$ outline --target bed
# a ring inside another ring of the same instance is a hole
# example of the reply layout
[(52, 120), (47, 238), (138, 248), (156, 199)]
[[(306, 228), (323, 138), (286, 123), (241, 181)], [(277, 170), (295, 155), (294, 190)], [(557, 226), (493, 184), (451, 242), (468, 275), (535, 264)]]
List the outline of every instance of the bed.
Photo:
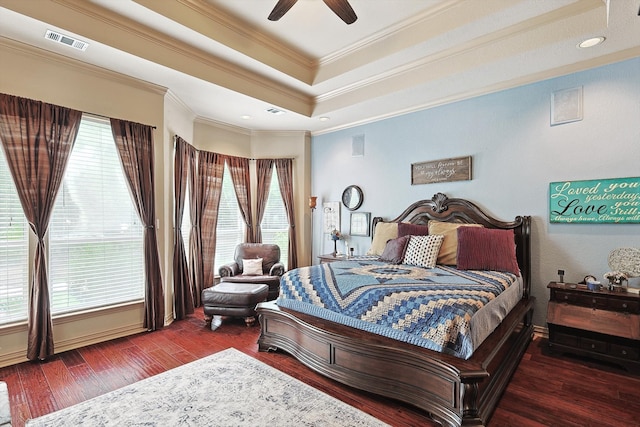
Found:
[[(378, 224), (406, 226), (450, 225), (471, 224), (475, 227), (461, 227), (465, 233), (458, 231), (458, 268), (445, 265), (428, 266), (431, 277), (397, 281), (401, 293), (422, 292), (423, 282), (435, 281), (438, 292), (460, 292), (455, 286), (468, 286), (467, 280), (479, 275), (488, 276), (490, 284), (496, 282), (495, 273), (503, 289), (492, 294), (482, 290), (473, 294), (489, 295), (484, 299), (473, 297), (479, 314), (488, 306), (501, 305), (505, 311), (499, 323), (483, 333), (471, 332), (471, 337), (436, 343), (427, 326), (416, 337), (401, 328), (387, 328), (373, 322), (362, 322), (362, 313), (372, 311), (360, 307), (357, 320), (327, 305), (303, 307), (305, 300), (318, 299), (335, 303), (328, 293), (340, 293), (341, 298), (334, 298), (353, 311), (356, 292), (376, 300), (379, 288), (392, 289), (395, 283), (366, 283), (367, 291), (361, 291), (361, 277), (340, 282), (337, 276), (361, 274), (352, 269), (368, 269), (393, 268), (376, 261), (379, 255), (292, 270), (281, 282), (281, 296), (279, 300), (259, 304), (257, 308), (261, 329), (258, 345), (261, 351), (285, 351), (315, 371), (349, 386), (402, 401), (426, 411), (431, 418), (445, 426), (486, 425), (501, 396), (533, 336), (532, 318), (534, 299), (530, 294), (530, 216), (518, 216), (512, 221), (502, 221), (486, 213), (472, 202), (437, 193), (431, 199), (415, 202), (390, 222), (374, 217), (372, 228), (378, 233), (383, 227)], [(469, 242), (469, 236), (491, 233), (511, 236), (516, 271), (498, 265), (499, 271), (472, 270), (460, 248)], [(328, 282), (335, 282), (328, 291), (312, 290), (307, 297), (300, 296), (302, 288), (312, 282), (314, 276), (326, 276)], [(408, 269), (405, 256), (401, 264), (393, 263), (394, 267), (413, 271), (413, 264)], [(497, 304), (503, 294), (509, 294), (511, 302)], [(452, 322), (446, 322), (446, 327), (439, 325), (432, 330), (450, 330)], [(476, 314), (459, 316), (466, 318), (468, 325)], [(409, 235), (409, 241), (424, 241)], [(397, 300), (395, 294), (387, 299)]]

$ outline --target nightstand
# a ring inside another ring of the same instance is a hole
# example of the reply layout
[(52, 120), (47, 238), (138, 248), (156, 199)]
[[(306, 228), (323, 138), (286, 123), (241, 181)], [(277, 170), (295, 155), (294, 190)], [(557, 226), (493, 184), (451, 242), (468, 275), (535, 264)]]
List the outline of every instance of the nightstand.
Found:
[(326, 254), (324, 255), (319, 255), (318, 257), (320, 261), (321, 264), (326, 263), (338, 261), (343, 261), (348, 259), (346, 255), (342, 254), (335, 255), (331, 254)]
[(547, 317), (549, 332), (549, 346), (551, 350), (568, 352), (618, 364), (632, 371), (640, 372), (640, 295), (625, 292), (597, 291), (589, 291), (585, 285), (552, 282), (547, 286), (550, 290), (550, 299), (548, 304)]

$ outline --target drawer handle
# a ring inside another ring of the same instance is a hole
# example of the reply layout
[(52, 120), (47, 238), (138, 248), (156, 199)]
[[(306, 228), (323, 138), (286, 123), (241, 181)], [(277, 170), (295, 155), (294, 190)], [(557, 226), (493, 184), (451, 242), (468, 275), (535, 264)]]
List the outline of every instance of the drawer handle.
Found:
[(568, 295), (565, 295), (564, 298), (566, 300), (570, 299), (569, 298)]
[(622, 308), (626, 308), (625, 309), (628, 307), (627, 303), (623, 303), (622, 306)]
[(591, 348), (594, 349), (596, 348), (595, 344), (591, 344)]
[(592, 303), (595, 304), (596, 304), (596, 302), (595, 297), (593, 300), (592, 298)]
[(626, 350), (622, 350), (621, 353), (623, 355), (627, 355), (627, 351)]

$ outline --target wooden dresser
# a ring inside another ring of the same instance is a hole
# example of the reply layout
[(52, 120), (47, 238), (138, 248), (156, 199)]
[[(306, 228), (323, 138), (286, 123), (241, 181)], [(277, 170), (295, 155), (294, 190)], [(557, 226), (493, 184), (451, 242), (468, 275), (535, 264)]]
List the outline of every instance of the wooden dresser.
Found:
[(618, 364), (634, 372), (640, 372), (640, 295), (626, 292), (591, 291), (587, 289), (586, 285), (550, 282), (548, 286), (550, 293), (547, 316), (549, 332), (549, 345), (551, 350), (568, 352)]

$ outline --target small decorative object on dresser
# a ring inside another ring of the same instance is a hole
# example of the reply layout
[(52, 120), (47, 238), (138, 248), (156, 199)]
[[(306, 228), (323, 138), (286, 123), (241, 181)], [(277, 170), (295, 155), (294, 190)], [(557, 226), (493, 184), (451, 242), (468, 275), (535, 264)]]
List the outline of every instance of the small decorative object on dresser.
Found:
[(640, 296), (632, 293), (603, 290), (598, 292), (588, 290), (587, 285), (551, 282), (548, 286), (550, 290), (550, 299), (548, 304), (547, 319), (549, 331), (549, 348), (553, 351), (562, 351), (618, 364), (633, 372), (640, 372)]
[(608, 291), (623, 291), (624, 285), (628, 283), (628, 277), (625, 273), (617, 271), (611, 271), (604, 274), (604, 278), (608, 281)]
[(332, 239), (334, 245), (334, 249), (332, 254), (334, 257), (338, 254), (337, 247), (337, 241), (342, 239), (342, 235), (340, 231), (336, 229), (333, 229), (331, 233), (331, 241)]

